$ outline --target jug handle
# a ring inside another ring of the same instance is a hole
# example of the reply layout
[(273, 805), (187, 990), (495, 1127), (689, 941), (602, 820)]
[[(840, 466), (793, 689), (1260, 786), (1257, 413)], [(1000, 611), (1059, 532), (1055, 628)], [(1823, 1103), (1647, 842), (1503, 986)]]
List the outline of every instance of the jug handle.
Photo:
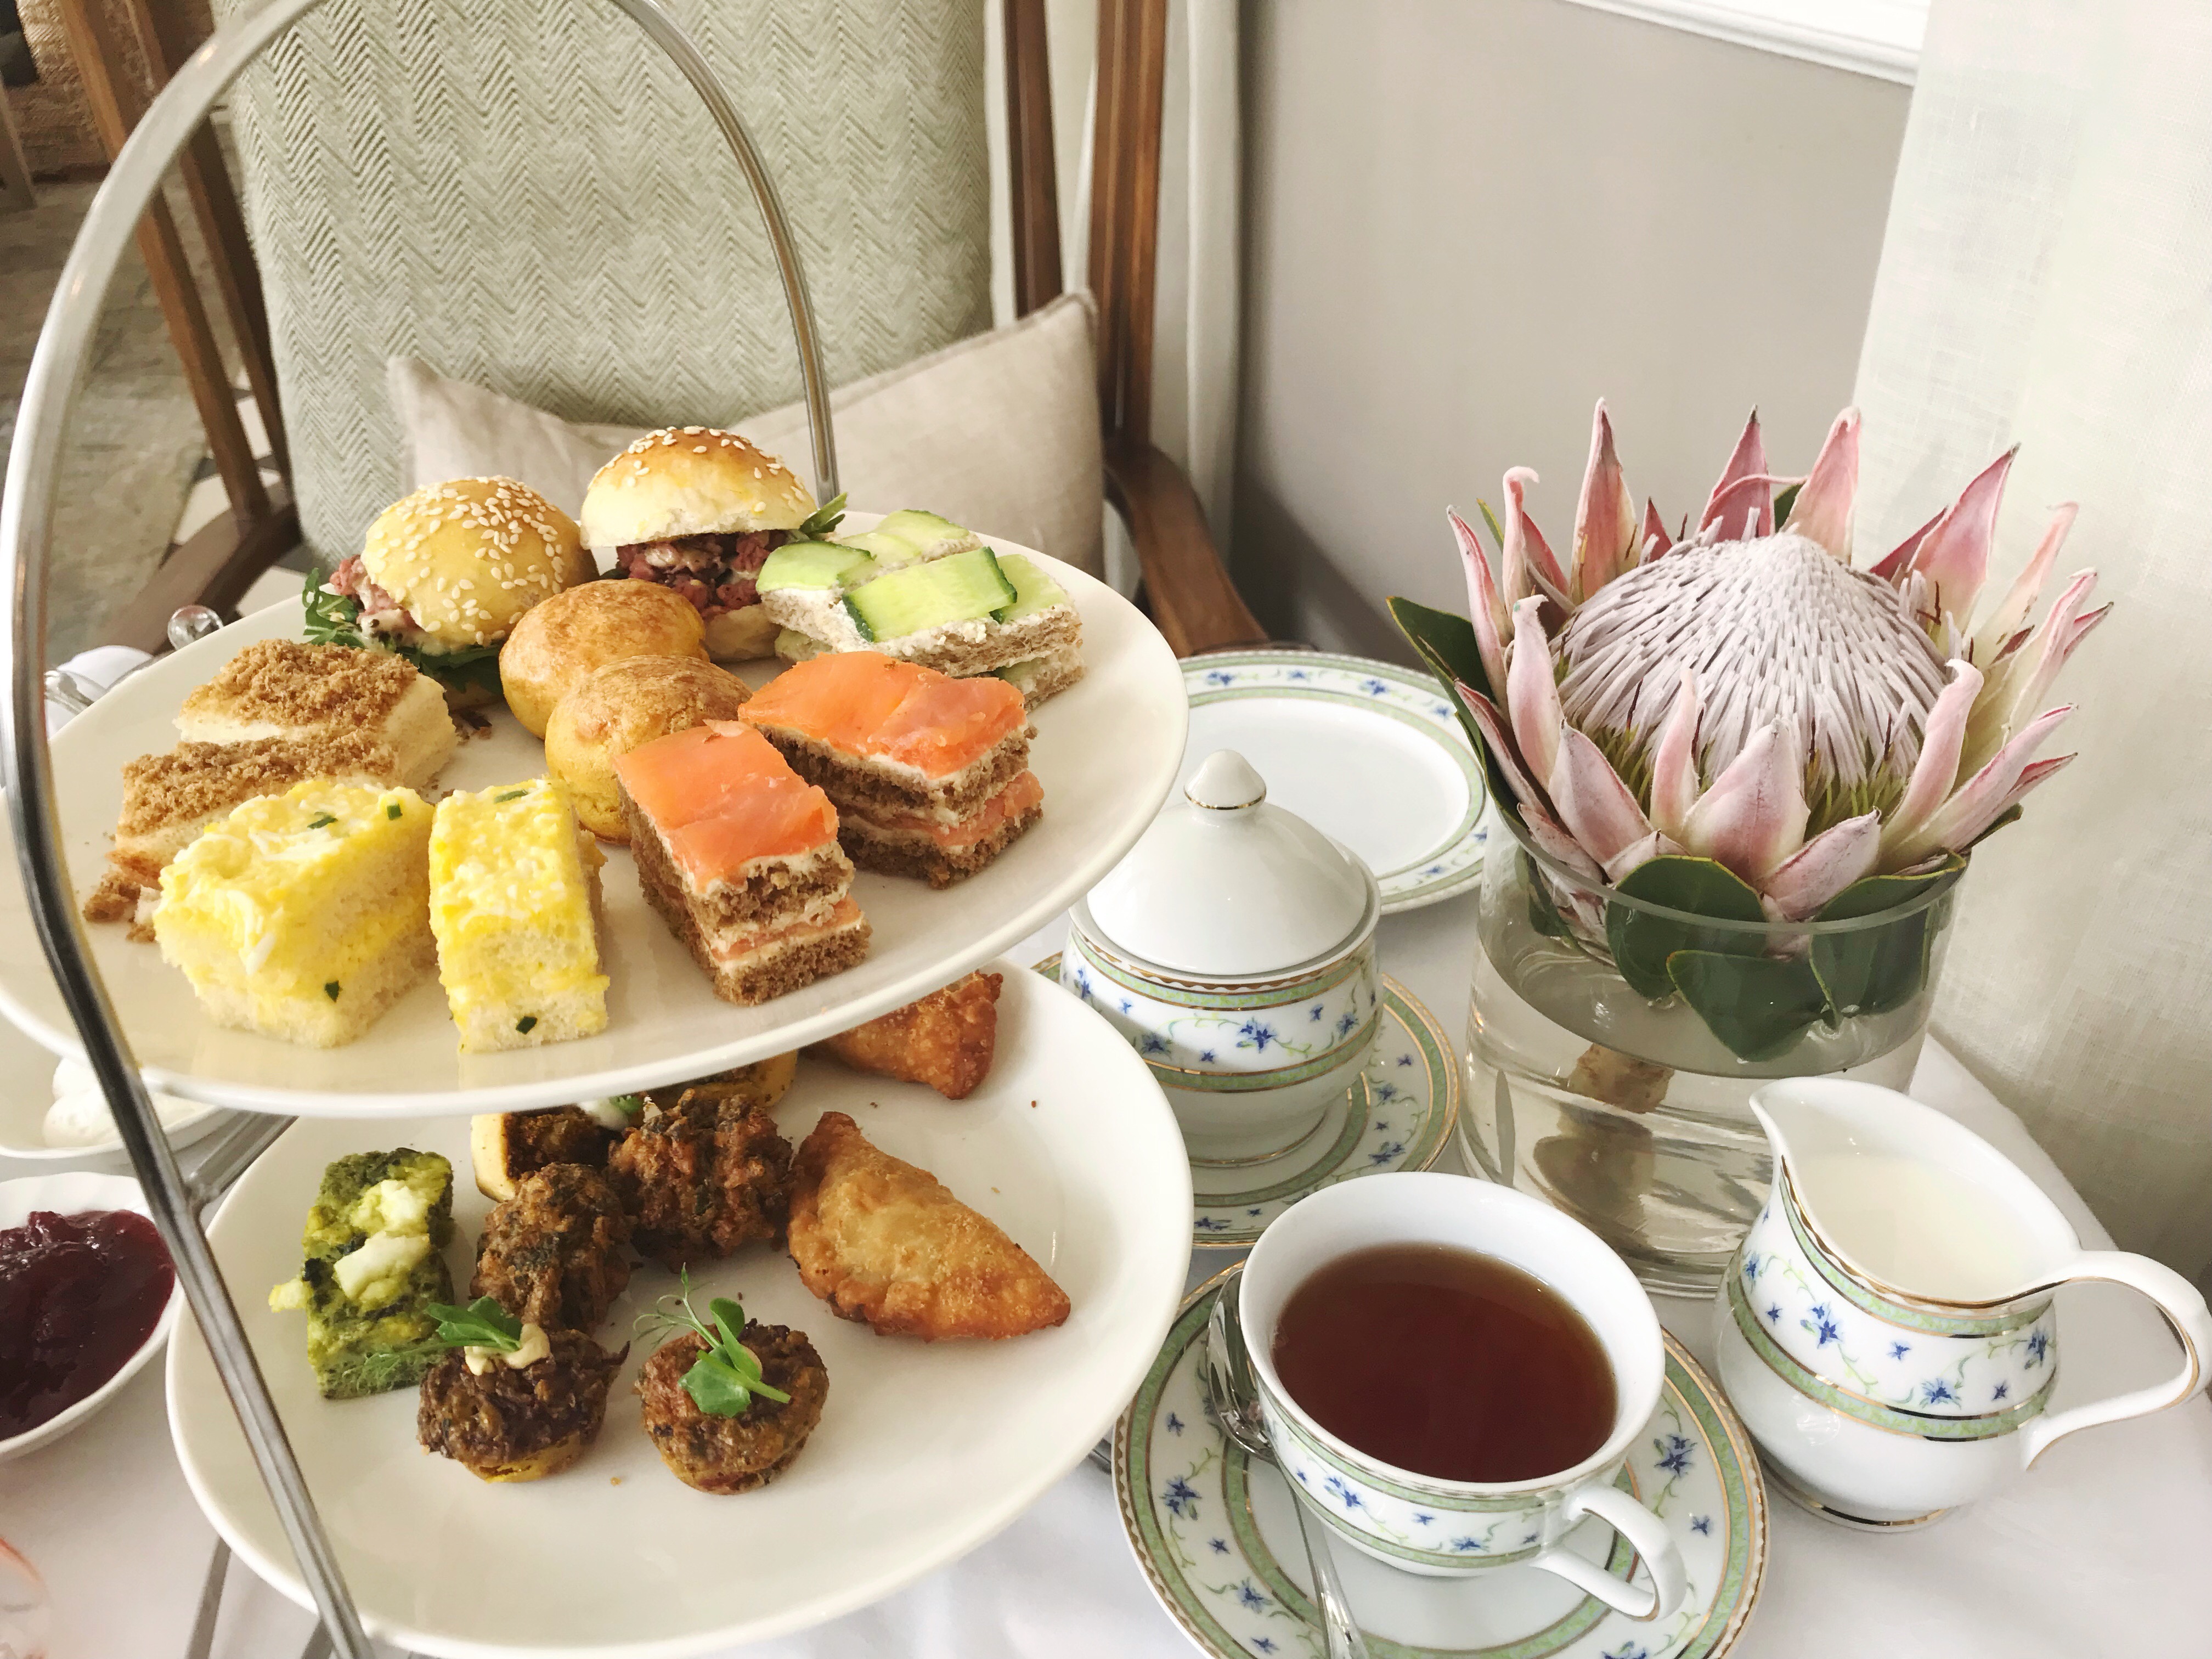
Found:
[(2212, 1364), (2212, 1315), (2201, 1291), (2179, 1273), (2148, 1258), (2121, 1252), (2088, 1252), (2075, 1260), (2064, 1282), (2103, 1281), (2123, 1285), (2142, 1294), (2159, 1310), (2184, 1349), (2184, 1367), (2171, 1381), (2126, 1392), (2041, 1418), (2027, 1426), (2021, 1435), (2022, 1463), (2029, 1468), (2052, 1443), (2074, 1431), (2154, 1412), (2185, 1401), (2206, 1385), (2208, 1364)]

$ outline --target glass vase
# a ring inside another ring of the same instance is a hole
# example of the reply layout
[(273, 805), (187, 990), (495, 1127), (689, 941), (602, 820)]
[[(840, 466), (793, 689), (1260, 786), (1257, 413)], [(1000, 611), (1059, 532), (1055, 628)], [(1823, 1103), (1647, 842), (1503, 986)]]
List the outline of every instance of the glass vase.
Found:
[(1649, 902), (1577, 874), (1528, 842), (1512, 817), (1492, 805), (1479, 908), (1480, 943), (1470, 997), (1466, 1056), (1471, 1085), (1458, 1129), (1470, 1170), (1550, 1201), (1606, 1238), (1655, 1292), (1710, 1295), (1767, 1193), (1771, 1167), (1767, 1142), (1748, 1109), (1749, 1096), (1767, 1079), (1834, 1074), (1904, 1090), (1917, 1060), (1947, 942), (1958, 878), (1915, 884), (1896, 907), (1838, 921), (1724, 921)]

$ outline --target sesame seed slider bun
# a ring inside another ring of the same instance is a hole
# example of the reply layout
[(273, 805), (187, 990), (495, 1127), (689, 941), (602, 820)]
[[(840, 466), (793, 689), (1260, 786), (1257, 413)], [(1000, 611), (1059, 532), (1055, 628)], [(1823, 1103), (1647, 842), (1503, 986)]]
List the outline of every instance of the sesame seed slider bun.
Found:
[(490, 701), (498, 692), (495, 653), (499, 645), (529, 608), (592, 575), (594, 570), (574, 521), (536, 492), (511, 478), (469, 478), (423, 488), (387, 508), (370, 527), (357, 563), (349, 560), (333, 575), (332, 591), (359, 604), (355, 629), (369, 647), (397, 651), (443, 683), (455, 707)]
[(603, 466), (590, 483), (580, 512), (584, 538), (591, 547), (616, 547), (704, 534), (740, 534), (798, 528), (817, 508), (812, 495), (791, 470), (737, 433), (694, 426), (661, 429), (640, 438)]
[(617, 579), (589, 581), (555, 595), (526, 613), (500, 650), (499, 666), (506, 702), (520, 723), (533, 735), (544, 738), (554, 706), (601, 665), (637, 656), (706, 659), (705, 628), (695, 606), (669, 589), (653, 583)]

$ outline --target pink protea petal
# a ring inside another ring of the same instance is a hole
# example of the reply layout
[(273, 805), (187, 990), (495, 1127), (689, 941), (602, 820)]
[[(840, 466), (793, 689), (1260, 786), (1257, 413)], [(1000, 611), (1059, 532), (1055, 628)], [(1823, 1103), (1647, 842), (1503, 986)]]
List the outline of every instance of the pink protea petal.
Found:
[[(1773, 496), (1778, 489), (1802, 484), (1805, 479), (1758, 473), (1740, 478), (1722, 491), (1708, 504), (1707, 514), (1699, 529), (1711, 531), (1717, 540), (1751, 539), (1760, 534), (1771, 533)], [(1771, 528), (1763, 532), (1754, 527), (1762, 522)]]
[(2027, 563), (2004, 599), (1974, 637), (1973, 659), (1985, 669), (1995, 661), (2008, 641), (2019, 635), (2054, 566), (2056, 558), (2079, 512), (2078, 503), (2064, 502), (2054, 508), (2052, 518)]
[(1809, 810), (1803, 796), (1800, 757), (1783, 740), (1779, 727), (1771, 723), (1760, 727), (1687, 812), (1679, 840), (1691, 853), (1718, 861), (1758, 889), (1784, 860), (1802, 847)]
[(1550, 646), (1540, 617), (1544, 599), (1533, 595), (1520, 600), (1513, 606), (1515, 636), (1507, 672), (1508, 712), (1518, 750), (1528, 770), (1540, 786), (1550, 790), (1564, 724)]
[(1614, 855), (1604, 866), (1605, 878), (1617, 886), (1632, 872), (1654, 858), (1680, 854), (1683, 849), (1668, 837), (1655, 830)]
[(1986, 578), (1996, 520), (2006, 480), (2018, 449), (2015, 444), (1978, 475), (1919, 542), (1911, 561), (1911, 569), (1927, 577), (1935, 591), (1933, 609), (1964, 629)]
[(1568, 611), (1567, 580), (1556, 559), (1524, 506), (1525, 486), (1540, 481), (1533, 469), (1516, 467), (1507, 471), (1503, 482), (1507, 507), (1504, 517), (1502, 571), (1503, 598), (1509, 609), (1532, 593), (1542, 593), (1563, 611)]
[(1879, 812), (1870, 812), (1833, 823), (1774, 869), (1762, 893), (1762, 905), (1771, 921), (1792, 922), (1811, 917), (1844, 890), (1873, 872), (1879, 855), (1883, 828)]
[(1925, 724), (1921, 750), (1901, 799), (1880, 834), (1883, 847), (1894, 847), (1916, 832), (1950, 793), (1956, 783), (1972, 714), (1984, 684), (1984, 676), (1966, 659), (1954, 659), (1949, 663), (1955, 674), (1932, 707)]
[(1657, 830), (1680, 842), (1684, 837), (1686, 818), (1700, 792), (1695, 742), (1702, 708), (1692, 670), (1683, 669), (1680, 687), (1653, 754), (1650, 817)]
[(1673, 543), (1656, 507), (1656, 501), (1648, 498), (1639, 539), (1639, 562), (1647, 563), (1662, 556), (1672, 549)]
[(2055, 768), (2047, 768), (2023, 784), (2035, 750), (2073, 710), (2071, 705), (2045, 711), (2028, 724), (1934, 811), (1914, 833), (1883, 848), (1882, 863), (1889, 868), (1901, 868), (1940, 850), (1957, 851), (1966, 847), (2027, 788)]
[(1492, 702), (1463, 682), (1455, 682), (1461, 695), (1466, 702), (1493, 757), (1503, 771), (1517, 805), (1543, 806), (1545, 797), (1528, 774), (1507, 731), (1504, 719)]
[(1553, 859), (1571, 869), (1578, 876), (1594, 884), (1603, 880), (1603, 870), (1545, 806), (1524, 803), (1522, 820), (1532, 841)]
[(2075, 574), (2037, 629), (2016, 648), (2003, 652), (1989, 675), (1970, 723), (1962, 766), (1970, 772), (1986, 763), (2030, 710), (2037, 707), (2049, 693), (2066, 660), (2110, 611), (2110, 605), (2091, 611), (2082, 610), (2096, 586), (2096, 572), (2085, 569)]
[(1594, 412), (1591, 446), (1575, 520), (1571, 595), (1578, 601), (1600, 590), (1635, 561), (1637, 517), (1632, 498), (1618, 458), (1606, 404), (1600, 398)]
[(1505, 655), (1502, 640), (1510, 617), (1492, 577), (1487, 557), (1475, 531), (1455, 511), (1448, 508), (1448, 519), (1455, 538), (1463, 564), (1468, 595), (1470, 621), (1476, 636), (1479, 653), (1492, 693), (1504, 694)]
[[(1754, 408), (1720, 477), (1717, 480), (1698, 520), (1700, 529), (1711, 525), (1725, 513), (1741, 523), (1741, 501), (1731, 506), (1728, 499), (1731, 491), (1748, 480), (1766, 475), (1769, 471), (1757, 411)], [(1758, 499), (1759, 514), (1753, 535), (1762, 537), (1773, 533), (1773, 495), (1771, 489)]]
[(1855, 407), (1846, 409), (1835, 419), (1811, 471), (1795, 500), (1786, 529), (1793, 530), (1816, 543), (1848, 564), (1850, 553), (1850, 526), (1858, 473), (1860, 413)]
[(1654, 832), (1633, 796), (1595, 744), (1572, 726), (1562, 730), (1557, 762), (1549, 786), (1557, 815), (1580, 845), (1611, 874), (1614, 860)]
[(1911, 571), (1913, 557), (1922, 542), (1942, 519), (1948, 509), (1942, 509), (1910, 534), (1893, 550), (1874, 567), (1870, 574), (1879, 579), (1896, 585), (1901, 583)]

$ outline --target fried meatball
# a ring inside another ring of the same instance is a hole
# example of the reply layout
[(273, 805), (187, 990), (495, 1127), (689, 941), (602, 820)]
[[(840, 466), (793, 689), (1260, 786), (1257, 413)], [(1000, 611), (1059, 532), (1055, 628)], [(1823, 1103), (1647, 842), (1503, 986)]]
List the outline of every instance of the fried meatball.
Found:
[(573, 1464), (599, 1433), (610, 1387), (629, 1349), (611, 1354), (590, 1337), (571, 1330), (548, 1330), (550, 1354), (520, 1370), (494, 1362), (481, 1376), (471, 1373), (461, 1350), (449, 1351), (436, 1362), (421, 1382), (417, 1430), (422, 1449), (453, 1458), (486, 1481), (523, 1481), (543, 1478)]
[(629, 1283), (630, 1226), (615, 1188), (599, 1170), (566, 1163), (534, 1171), (518, 1182), (514, 1197), (494, 1206), (485, 1223), (469, 1295), (493, 1297), (511, 1316), (552, 1328), (589, 1331), (596, 1328)]
[(611, 1156), (608, 1170), (630, 1222), (635, 1247), (673, 1269), (704, 1258), (726, 1256), (748, 1242), (781, 1242), (787, 1217), (792, 1146), (777, 1131), (773, 1117), (757, 1106), (688, 1089), (672, 1109), (648, 1108), (640, 1126), (629, 1131)]
[(745, 1413), (732, 1418), (702, 1413), (681, 1382), (706, 1346), (697, 1335), (686, 1333), (671, 1340), (646, 1362), (635, 1386), (642, 1402), (643, 1427), (672, 1474), (696, 1490), (716, 1494), (737, 1494), (767, 1484), (791, 1464), (819, 1421), (829, 1389), (826, 1369), (804, 1333), (755, 1321), (745, 1323), (739, 1340), (759, 1359), (764, 1381), (792, 1397), (785, 1405), (756, 1395)]

